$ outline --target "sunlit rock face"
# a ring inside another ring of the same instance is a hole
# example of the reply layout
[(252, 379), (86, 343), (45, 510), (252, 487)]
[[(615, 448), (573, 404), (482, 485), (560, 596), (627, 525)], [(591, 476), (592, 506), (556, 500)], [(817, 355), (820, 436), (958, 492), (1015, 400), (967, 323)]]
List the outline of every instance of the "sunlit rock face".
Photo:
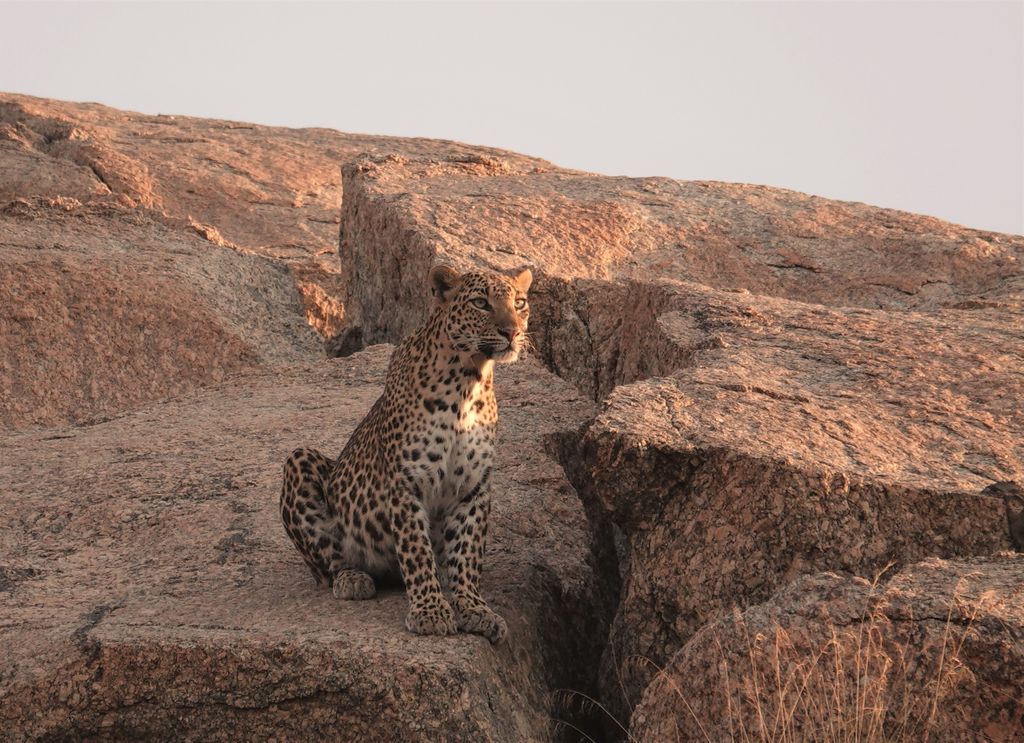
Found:
[(177, 116), (149, 116), (91, 104), (79, 104), (0, 93), (0, 231), (4, 235), (0, 268), (0, 327), (0, 426), (46, 425), (108, 417), (144, 402), (202, 387), (237, 371), (322, 356), (324, 341), (335, 347), (348, 329), (342, 297), (346, 281), (337, 259), (342, 164), (370, 152), (442, 157), (474, 153), (540, 163), (532, 158), (449, 142), (354, 135), (323, 129), (296, 130)]
[[(1001, 605), (976, 604), (983, 631), (961, 658), (1004, 702), (978, 691), (953, 734), (975, 724), (997, 741), (1020, 719), (1020, 592), (1013, 588), (1018, 503), (992, 483), (1024, 481), (1024, 273), (1024, 238), (963, 228), (931, 218), (760, 186), (596, 176), (508, 152), (430, 140), (407, 140), (123, 112), (101, 107), (0, 94), (0, 517), (0, 618), (3, 622), (0, 722), (22, 739), (143, 736), (200, 739), (357, 736), (401, 740), (558, 740), (578, 726), (594, 738), (654, 740), (693, 723), (668, 686), (690, 689), (706, 714), (716, 716), (711, 640), (732, 660), (744, 656), (738, 627), (769, 629), (787, 616), (812, 646), (834, 617), (886, 596), (888, 628), (927, 665), (939, 625), (925, 619), (954, 604), (954, 587), (975, 572)], [(406, 602), (399, 589), (356, 606), (315, 590), (277, 519), (280, 462), (298, 445), (335, 453), (381, 390), (390, 346), (418, 325), (430, 303), (426, 274), (439, 261), (463, 270), (532, 268), (530, 359), (498, 371), (500, 461), (483, 591), (511, 624), (509, 644), (493, 647), (480, 638), (416, 639), (401, 628)], [(862, 580), (893, 564), (871, 591)]]
[(355, 278), (347, 289), (349, 318), (370, 339), (391, 340), (406, 334), (426, 305), (415, 278), (433, 262), (510, 271), (524, 263), (534, 268), (531, 329), (538, 354), (550, 368), (605, 405), (580, 435), (566, 439), (562, 457), (579, 491), (617, 529), (623, 591), (601, 666), (602, 701), (622, 724), (659, 667), (668, 662), (697, 629), (737, 606), (756, 604), (801, 575), (836, 569), (867, 576), (893, 562), (991, 553), (1009, 546), (1004, 502), (981, 491), (994, 481), (1024, 479), (1024, 339), (1024, 238), (962, 228), (932, 218), (760, 186), (606, 177), (484, 157), (437, 159), (383, 157), (350, 164), (344, 170), (341, 266)]

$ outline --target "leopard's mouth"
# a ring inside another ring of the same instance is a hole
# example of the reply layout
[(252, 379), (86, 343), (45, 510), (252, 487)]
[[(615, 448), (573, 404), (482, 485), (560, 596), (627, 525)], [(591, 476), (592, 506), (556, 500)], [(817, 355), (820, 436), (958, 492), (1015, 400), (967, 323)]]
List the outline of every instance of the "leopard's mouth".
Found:
[(517, 361), (521, 350), (519, 344), (487, 342), (480, 345), (480, 351), (489, 359), (502, 363), (511, 363)]
[(500, 363), (512, 363), (518, 360), (521, 348), (517, 345), (509, 344), (504, 349), (500, 350), (493, 356), (494, 360)]

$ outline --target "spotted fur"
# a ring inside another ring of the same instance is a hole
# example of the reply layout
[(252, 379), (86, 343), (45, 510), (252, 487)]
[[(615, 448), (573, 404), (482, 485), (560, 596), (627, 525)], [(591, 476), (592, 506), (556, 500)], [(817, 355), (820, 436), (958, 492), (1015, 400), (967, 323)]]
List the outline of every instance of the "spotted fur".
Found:
[(493, 389), (493, 364), (515, 362), (523, 349), (529, 313), (527, 294), (533, 275), (526, 269), (511, 277), (490, 273), (459, 273), (442, 265), (429, 272), (435, 307), (424, 325), (401, 343), (391, 359), (383, 392), (334, 461), (311, 449), (298, 449), (286, 460), (280, 506), (285, 528), (319, 584), (332, 586), (336, 598), (364, 600), (375, 595), (376, 580), (399, 574), (404, 582), (410, 606), (405, 626), (416, 634), (445, 635), (460, 631), (482, 634), (497, 643), (508, 633), (505, 621), (485, 604), (478, 587), (487, 533), (498, 412)]

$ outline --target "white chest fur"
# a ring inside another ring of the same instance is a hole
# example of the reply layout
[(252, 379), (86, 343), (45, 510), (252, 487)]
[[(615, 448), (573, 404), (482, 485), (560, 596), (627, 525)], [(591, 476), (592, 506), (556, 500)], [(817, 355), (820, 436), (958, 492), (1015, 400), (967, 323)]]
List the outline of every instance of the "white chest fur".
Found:
[(429, 390), (438, 397), (426, 398), (420, 403), (429, 413), (424, 428), (412, 430), (403, 451), (403, 469), (416, 484), (431, 519), (448, 513), (485, 478), (494, 460), (495, 411), (490, 368), (475, 376), (462, 374), (454, 386), (443, 389), (440, 383)]

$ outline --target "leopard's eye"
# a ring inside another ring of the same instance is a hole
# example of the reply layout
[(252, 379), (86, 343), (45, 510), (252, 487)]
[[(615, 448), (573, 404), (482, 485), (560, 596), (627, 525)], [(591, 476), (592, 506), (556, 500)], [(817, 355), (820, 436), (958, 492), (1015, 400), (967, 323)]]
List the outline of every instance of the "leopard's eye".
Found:
[(528, 301), (524, 298), (519, 298), (515, 300), (515, 309), (520, 310), (525, 309)]
[(481, 297), (478, 297), (471, 299), (471, 303), (476, 307), (480, 309), (485, 310), (489, 309), (489, 304), (487, 300)]

